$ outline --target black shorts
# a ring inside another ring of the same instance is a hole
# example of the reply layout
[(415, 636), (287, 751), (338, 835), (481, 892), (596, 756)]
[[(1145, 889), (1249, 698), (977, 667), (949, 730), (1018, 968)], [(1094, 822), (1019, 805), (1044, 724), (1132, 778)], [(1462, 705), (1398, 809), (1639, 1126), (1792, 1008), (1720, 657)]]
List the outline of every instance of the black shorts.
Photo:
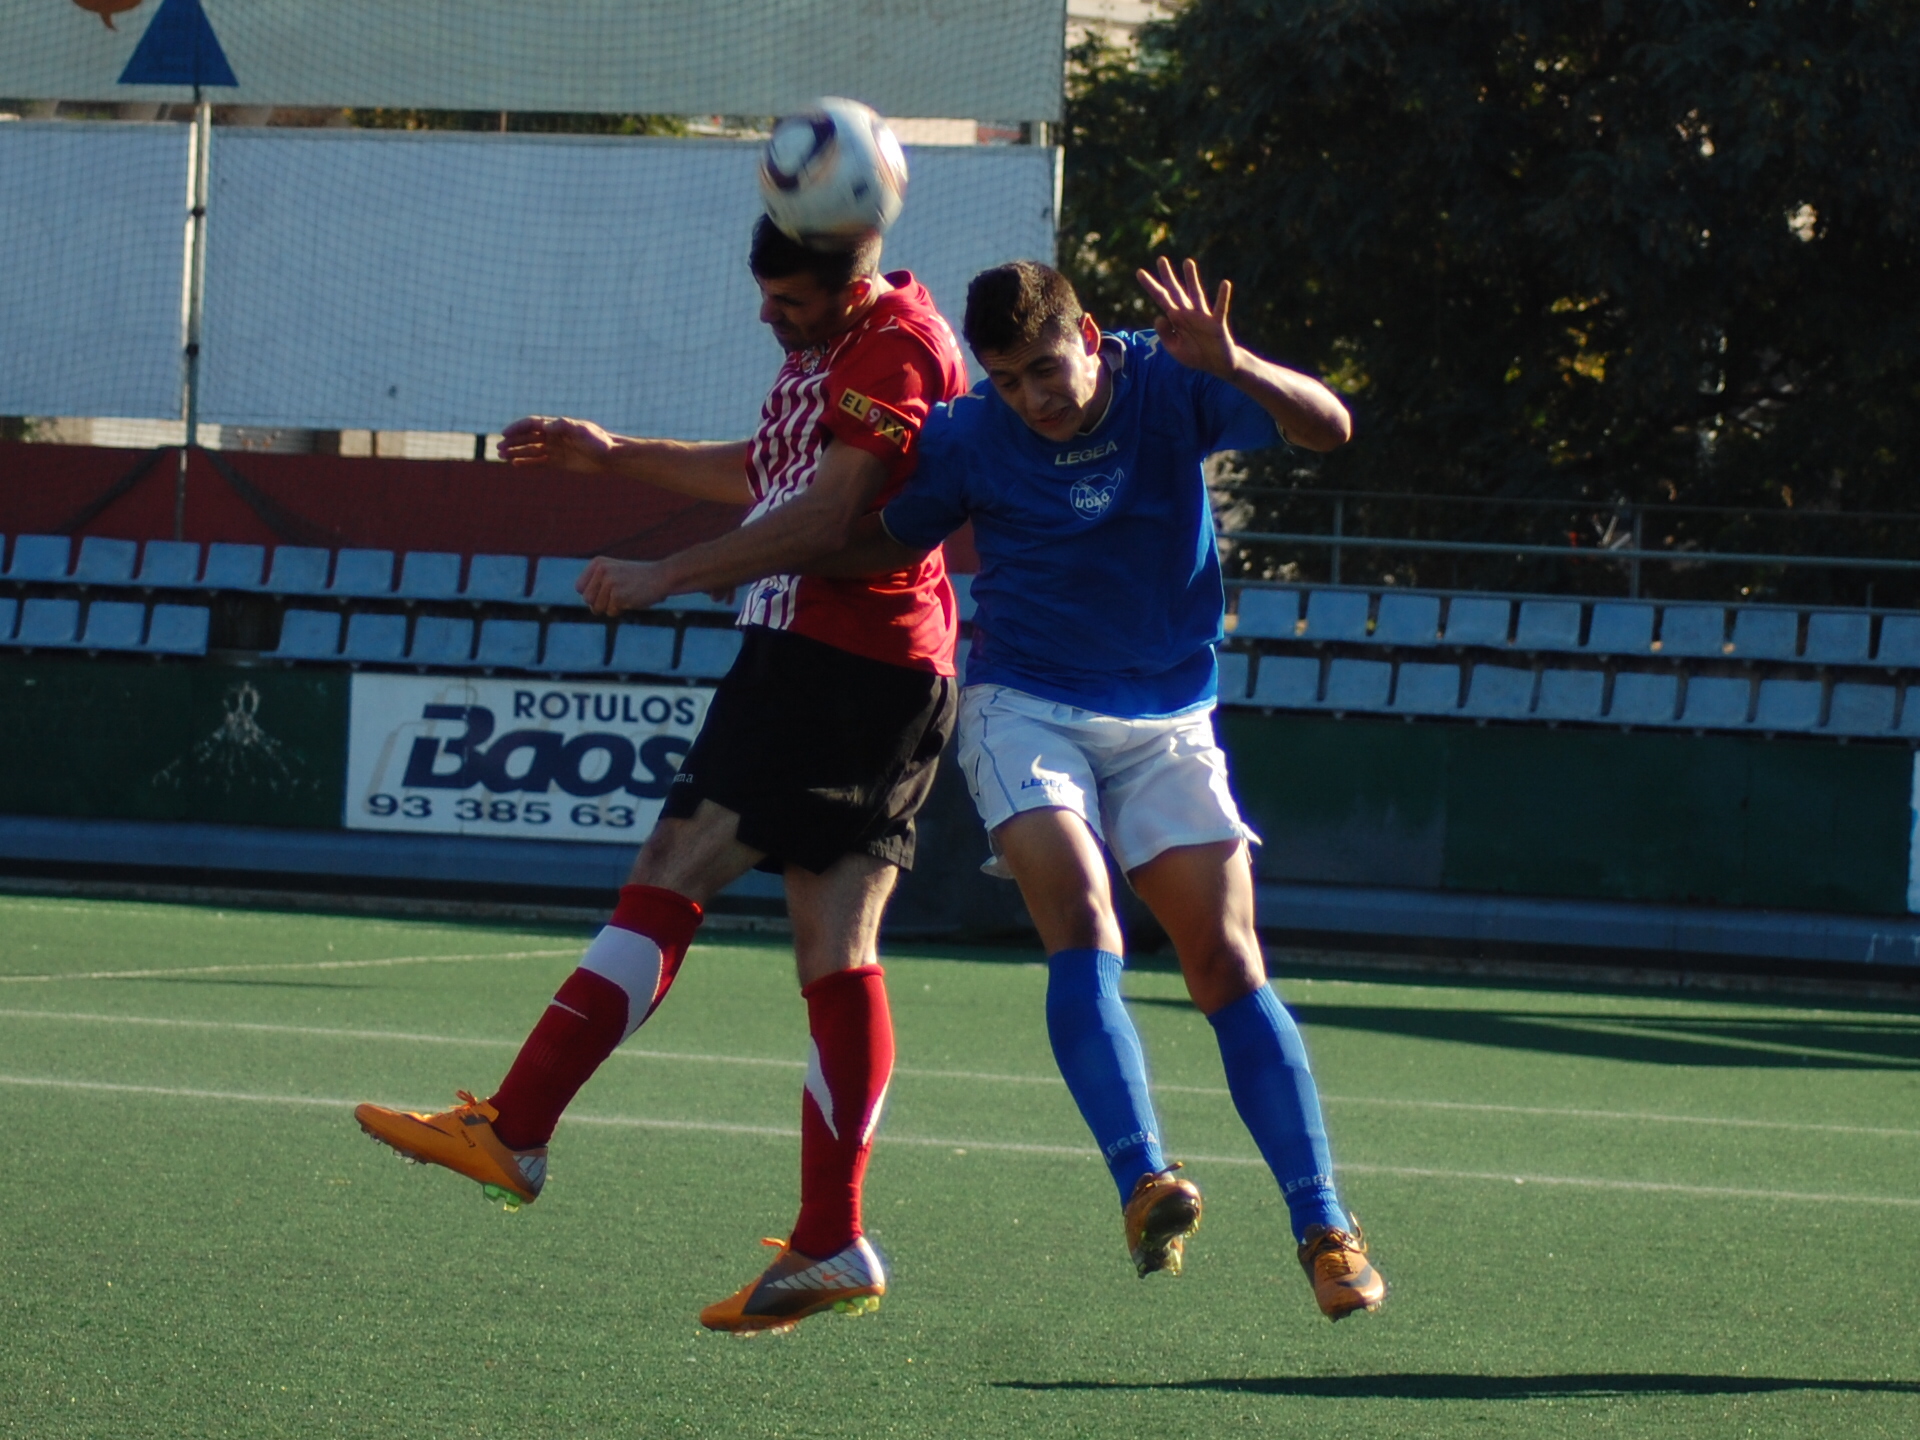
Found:
[(742, 650), (717, 689), (704, 722), (664, 801), (662, 818), (688, 819), (703, 799), (739, 814), (738, 840), (768, 857), (758, 867), (778, 873), (791, 863), (818, 874), (849, 853), (864, 853), (910, 870), (915, 846), (914, 818), (930, 793), (938, 759), (953, 726), (957, 684), (949, 677), (861, 657), (809, 638), (757, 626), (745, 627)]

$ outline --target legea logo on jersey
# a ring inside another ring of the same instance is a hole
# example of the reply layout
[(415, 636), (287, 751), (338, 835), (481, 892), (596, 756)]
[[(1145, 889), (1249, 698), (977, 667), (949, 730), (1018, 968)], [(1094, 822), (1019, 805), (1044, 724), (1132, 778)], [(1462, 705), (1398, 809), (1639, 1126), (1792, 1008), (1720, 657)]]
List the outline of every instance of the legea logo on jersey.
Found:
[(1117, 470), (1110, 475), (1092, 475), (1076, 480), (1069, 490), (1069, 498), (1076, 511), (1089, 518), (1098, 518), (1106, 512), (1125, 477), (1125, 470)]

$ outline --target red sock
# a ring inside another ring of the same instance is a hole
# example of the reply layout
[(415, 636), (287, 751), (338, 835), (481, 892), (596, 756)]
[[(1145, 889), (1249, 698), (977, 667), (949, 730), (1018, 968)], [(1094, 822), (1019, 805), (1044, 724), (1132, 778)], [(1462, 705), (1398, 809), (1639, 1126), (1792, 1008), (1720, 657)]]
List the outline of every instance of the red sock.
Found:
[(828, 1258), (849, 1245), (861, 1232), (860, 1202), (864, 1171), (893, 1066), (894, 1046), (882, 968), (874, 964), (839, 972), (809, 984), (801, 993), (808, 1006), (812, 1048), (802, 1101), (802, 1200), (800, 1214), (790, 1240), (792, 1248), (815, 1259)]
[(623, 886), (616, 910), (534, 1028), (490, 1103), (500, 1112), (493, 1128), (503, 1144), (516, 1151), (535, 1148), (549, 1142), (561, 1113), (600, 1064), (652, 1013), (671, 985), (703, 914), (699, 905), (674, 892), (649, 886)]

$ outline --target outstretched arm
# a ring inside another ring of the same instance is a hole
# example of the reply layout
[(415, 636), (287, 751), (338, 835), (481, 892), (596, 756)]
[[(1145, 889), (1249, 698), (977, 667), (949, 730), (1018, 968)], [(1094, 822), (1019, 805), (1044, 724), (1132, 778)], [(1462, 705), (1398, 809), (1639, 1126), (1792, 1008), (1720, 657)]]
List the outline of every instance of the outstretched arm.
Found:
[(1267, 411), (1289, 443), (1318, 452), (1331, 451), (1351, 437), (1351, 419), (1343, 404), (1326, 386), (1308, 376), (1273, 363), (1236, 344), (1227, 325), (1232, 283), (1222, 279), (1213, 301), (1209, 303), (1195, 260), (1187, 259), (1182, 277), (1164, 255), (1157, 260), (1157, 275), (1143, 269), (1136, 272), (1137, 279), (1162, 312), (1154, 324), (1163, 348), (1181, 363), (1232, 383)]
[(879, 513), (871, 513), (862, 516), (856, 523), (846, 545), (816, 561), (800, 568), (804, 573), (832, 577), (854, 577), (898, 572), (916, 566), (929, 552), (903, 544), (892, 536)]
[(508, 424), (498, 448), (501, 457), (516, 467), (551, 467), (584, 474), (624, 476), (697, 498), (735, 504), (750, 504), (754, 498), (746, 476), (747, 442), (688, 442), (628, 437), (614, 434), (592, 422), (562, 417), (532, 416)]

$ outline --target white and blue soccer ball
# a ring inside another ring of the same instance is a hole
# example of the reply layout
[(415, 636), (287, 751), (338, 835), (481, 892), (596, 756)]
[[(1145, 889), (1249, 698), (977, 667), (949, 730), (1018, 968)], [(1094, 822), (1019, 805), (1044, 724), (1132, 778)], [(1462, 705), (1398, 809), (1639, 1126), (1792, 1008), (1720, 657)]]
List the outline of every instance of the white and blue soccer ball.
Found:
[(868, 234), (885, 231), (901, 213), (908, 176), (906, 159), (895, 134), (879, 114), (859, 101), (827, 96), (806, 111), (777, 120), (763, 152), (759, 179), (766, 213), (781, 231), (803, 244), (821, 248), (851, 247)]

